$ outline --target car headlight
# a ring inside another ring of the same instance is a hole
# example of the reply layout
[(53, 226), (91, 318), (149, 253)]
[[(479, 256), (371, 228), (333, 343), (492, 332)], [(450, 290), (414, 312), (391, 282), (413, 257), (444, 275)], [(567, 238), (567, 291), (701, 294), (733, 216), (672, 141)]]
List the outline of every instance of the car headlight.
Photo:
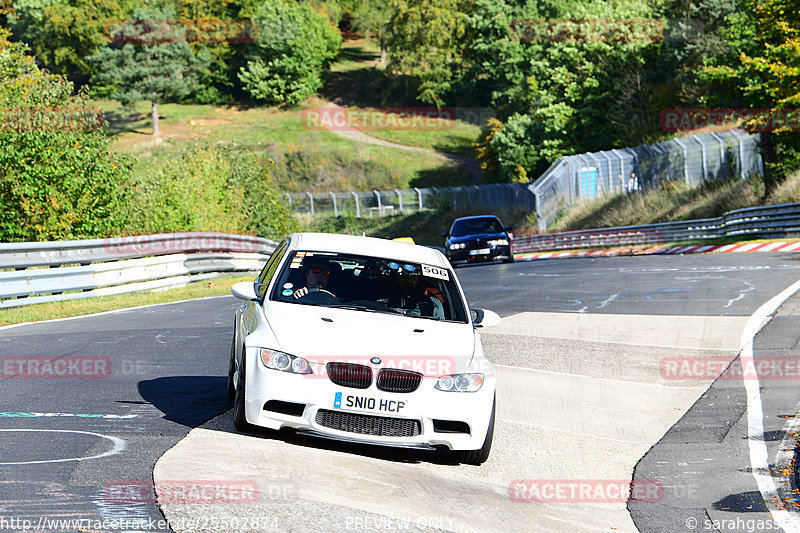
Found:
[(466, 247), (465, 243), (453, 243), (455, 244), (450, 244), (449, 247), (450, 250), (462, 249)]
[(491, 246), (505, 246), (509, 244), (509, 241), (506, 239), (498, 239), (494, 240), (489, 240), (488, 243)]
[(308, 374), (313, 373), (307, 360), (302, 358), (277, 351), (263, 348), (259, 348), (259, 356), (263, 364), (268, 368), (291, 373), (300, 374)]
[(484, 378), (483, 374), (471, 373), (469, 374), (457, 374), (445, 376), (438, 379), (435, 388), (439, 390), (450, 392), (476, 392), (481, 388)]

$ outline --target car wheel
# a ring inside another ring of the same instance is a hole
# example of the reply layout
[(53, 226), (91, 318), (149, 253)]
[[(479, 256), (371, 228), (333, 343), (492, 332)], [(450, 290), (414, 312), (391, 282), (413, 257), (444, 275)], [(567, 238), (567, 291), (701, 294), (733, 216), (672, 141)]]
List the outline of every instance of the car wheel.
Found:
[(512, 252), (509, 252), (509, 257), (503, 260), (504, 263), (513, 263), (516, 261)]
[(235, 401), (236, 391), (234, 384), (235, 364), (235, 333), (234, 336), (234, 340), (232, 341), (228, 372), (227, 385), (226, 389), (228, 398), (231, 402)]
[(245, 411), (245, 371), (246, 373), (244, 353), (243, 355), (238, 374), (234, 402), (234, 425), (237, 430), (242, 431), (251, 431), (255, 428), (247, 421)]
[(489, 424), (483, 445), (480, 449), (463, 451), (458, 452), (459, 461), (467, 464), (480, 465), (487, 460), (491, 449), (493, 439), (495, 415), (495, 399), (493, 402), (492, 411)]

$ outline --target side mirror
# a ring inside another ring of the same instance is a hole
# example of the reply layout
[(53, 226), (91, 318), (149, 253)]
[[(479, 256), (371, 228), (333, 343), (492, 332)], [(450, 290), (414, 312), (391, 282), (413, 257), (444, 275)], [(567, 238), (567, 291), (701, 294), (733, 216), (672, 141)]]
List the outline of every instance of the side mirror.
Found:
[(513, 228), (511, 227), (513, 226), (506, 226), (505, 229), (506, 232), (511, 232)]
[(477, 327), (491, 327), (496, 326), (501, 322), (501, 317), (496, 313), (490, 310), (486, 310), (478, 308), (472, 310), (477, 314), (473, 322)]
[(237, 298), (241, 300), (248, 301), (258, 301), (259, 299), (255, 291), (254, 286), (251, 282), (239, 282), (232, 285), (231, 289), (231, 293)]
[(449, 237), (449, 233), (447, 232), (443, 232), (442, 235), (442, 237), (446, 237), (445, 238)]

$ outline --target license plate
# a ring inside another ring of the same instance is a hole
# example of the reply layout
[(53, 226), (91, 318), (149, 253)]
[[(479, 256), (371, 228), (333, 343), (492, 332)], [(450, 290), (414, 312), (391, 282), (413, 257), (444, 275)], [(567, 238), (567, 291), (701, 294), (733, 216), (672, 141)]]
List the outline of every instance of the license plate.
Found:
[(351, 394), (345, 394), (341, 392), (336, 392), (334, 398), (333, 407), (336, 409), (341, 409), (372, 412), (379, 413), (401, 413), (407, 408), (407, 401), (391, 400)]
[(490, 249), (486, 248), (484, 249), (472, 250), (470, 251), (470, 255), (486, 255), (490, 253)]

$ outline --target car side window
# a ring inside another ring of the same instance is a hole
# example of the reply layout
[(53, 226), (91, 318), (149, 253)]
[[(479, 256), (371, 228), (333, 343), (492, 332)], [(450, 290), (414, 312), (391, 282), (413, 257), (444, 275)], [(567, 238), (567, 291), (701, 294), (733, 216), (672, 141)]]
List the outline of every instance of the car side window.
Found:
[(288, 240), (284, 239), (276, 248), (265, 265), (257, 280), (256, 292), (262, 300), (266, 293), (269, 284), (274, 275), (281, 260), (285, 253), (288, 246)]

